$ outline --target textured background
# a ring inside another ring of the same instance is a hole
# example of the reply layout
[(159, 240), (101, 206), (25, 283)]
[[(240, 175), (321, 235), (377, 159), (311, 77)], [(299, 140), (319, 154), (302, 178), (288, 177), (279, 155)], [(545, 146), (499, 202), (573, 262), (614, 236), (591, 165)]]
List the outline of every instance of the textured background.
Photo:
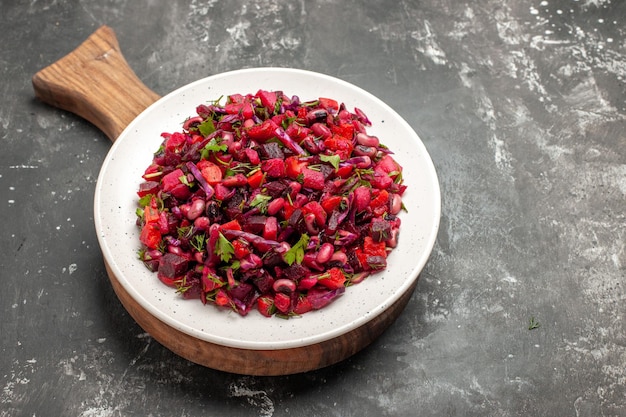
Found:
[[(3, 230), (0, 236), (0, 416), (279, 416), (296, 415), (319, 416), (626, 416), (626, 209), (626, 2), (619, 0), (413, 0), (202, 1), (198, 0), (1, 1), (0, 6), (0, 216)], [(402, 115), (422, 138), (438, 170), (444, 200), (439, 238), (409, 305), (395, 324), (370, 347), (336, 366), (302, 375), (266, 378), (239, 376), (209, 370), (174, 356), (141, 330), (121, 307), (107, 279), (93, 226), (93, 193), (99, 169), (111, 143), (86, 121), (35, 101), (30, 76), (72, 50), (103, 23), (115, 29), (125, 58), (146, 85), (161, 95), (206, 75), (244, 67), (279, 66), (309, 69), (341, 78), (377, 95)], [(531, 317), (541, 324), (536, 330), (527, 329)]]

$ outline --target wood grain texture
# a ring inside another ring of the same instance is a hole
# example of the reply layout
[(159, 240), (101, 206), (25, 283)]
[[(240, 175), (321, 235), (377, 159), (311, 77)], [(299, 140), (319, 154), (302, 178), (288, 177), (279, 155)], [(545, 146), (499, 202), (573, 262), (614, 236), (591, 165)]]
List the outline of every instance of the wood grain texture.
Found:
[[(112, 29), (102, 26), (75, 50), (66, 56), (35, 74), (32, 80), (37, 97), (48, 104), (70, 111), (86, 119), (99, 128), (114, 142), (129, 123), (159, 97), (143, 84), (128, 65), (121, 52), (115, 35)], [(295, 374), (322, 368), (346, 359), (371, 343), (392, 323), (403, 310), (411, 297), (418, 280), (389, 308), (360, 327), (333, 339), (304, 347), (272, 350), (253, 350), (239, 349), (206, 342), (175, 329), (153, 316), (126, 291), (108, 265), (105, 266), (113, 288), (124, 307), (140, 326), (160, 343), (175, 353), (193, 362), (215, 369), (240, 374), (265, 376)]]
[(42, 101), (53, 106), (69, 111), (85, 119), (95, 125), (114, 142), (128, 124), (139, 114), (160, 97), (144, 85), (132, 70), (122, 54), (114, 31), (106, 26), (102, 26), (73, 51), (58, 61), (39, 71), (33, 76), (32, 81), (36, 96)]
[(132, 297), (121, 284), (109, 266), (105, 263), (110, 281), (117, 296), (128, 312), (142, 328), (161, 344), (178, 355), (195, 363), (214, 369), (243, 375), (274, 376), (296, 374), (323, 368), (344, 360), (366, 347), (380, 336), (396, 319), (406, 306), (417, 284), (417, 279), (413, 284), (397, 301), (382, 313), (363, 325), (347, 333), (323, 342), (296, 348), (269, 350), (252, 350), (233, 348), (212, 343), (195, 338), (168, 325), (152, 315)]

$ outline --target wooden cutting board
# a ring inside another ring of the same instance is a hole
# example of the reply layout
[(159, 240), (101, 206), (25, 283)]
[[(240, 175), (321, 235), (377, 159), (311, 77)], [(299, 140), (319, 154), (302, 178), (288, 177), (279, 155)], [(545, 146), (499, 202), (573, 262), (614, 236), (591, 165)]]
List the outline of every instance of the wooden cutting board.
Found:
[[(48, 104), (73, 113), (92, 123), (104, 133), (111, 141), (115, 141), (129, 123), (160, 97), (144, 85), (128, 65), (122, 54), (114, 31), (106, 26), (102, 26), (72, 52), (35, 74), (32, 81), (36, 97)], [(105, 260), (105, 266), (112, 286), (122, 304), (138, 324), (157, 341), (181, 357), (213, 369), (245, 375), (284, 375), (305, 372), (329, 366), (350, 357), (371, 343), (387, 329), (404, 309), (414, 290), (418, 280), (392, 305), (382, 313), (363, 325), (349, 332), (329, 340), (303, 347), (269, 350), (248, 350), (219, 345), (195, 338), (166, 324), (152, 315), (128, 294)]]

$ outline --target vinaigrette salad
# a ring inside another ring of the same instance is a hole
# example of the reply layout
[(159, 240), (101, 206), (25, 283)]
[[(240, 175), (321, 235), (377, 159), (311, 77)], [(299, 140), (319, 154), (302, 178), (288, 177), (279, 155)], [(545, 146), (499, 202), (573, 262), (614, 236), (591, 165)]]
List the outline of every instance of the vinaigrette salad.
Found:
[(259, 90), (256, 94), (234, 94), (197, 107), (195, 115), (185, 120), (180, 131), (162, 134), (162, 143), (144, 173), (138, 191), (137, 225), (140, 229), (140, 259), (163, 283), (176, 289), (183, 297), (231, 309), (244, 316), (255, 309), (265, 316), (288, 317), (323, 308), (344, 293), (347, 288), (386, 268), (388, 254), (398, 243), (404, 186), (401, 166), (394, 160), (392, 152), (366, 130), (372, 123), (360, 109), (349, 111), (344, 104), (330, 98), (301, 101), (298, 96), (289, 97), (280, 91)]

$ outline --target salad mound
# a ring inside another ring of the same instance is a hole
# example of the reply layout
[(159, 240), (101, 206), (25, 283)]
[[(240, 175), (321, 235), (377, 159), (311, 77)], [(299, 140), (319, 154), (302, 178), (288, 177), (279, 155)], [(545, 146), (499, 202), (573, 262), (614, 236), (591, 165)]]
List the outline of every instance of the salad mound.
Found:
[(365, 130), (372, 123), (360, 109), (350, 110), (330, 97), (303, 102), (296, 96), (290, 97), (279, 91), (260, 90), (255, 94), (236, 94), (196, 108), (196, 115), (185, 120), (181, 131), (162, 134), (163, 141), (143, 175), (138, 191), (137, 225), (140, 229), (140, 259), (164, 283), (175, 288), (183, 297), (230, 308), (245, 316), (255, 308), (263, 315), (287, 317), (323, 308), (345, 292), (346, 288), (385, 268), (388, 254), (398, 244), (403, 191), (402, 167), (393, 159), (391, 151)]

